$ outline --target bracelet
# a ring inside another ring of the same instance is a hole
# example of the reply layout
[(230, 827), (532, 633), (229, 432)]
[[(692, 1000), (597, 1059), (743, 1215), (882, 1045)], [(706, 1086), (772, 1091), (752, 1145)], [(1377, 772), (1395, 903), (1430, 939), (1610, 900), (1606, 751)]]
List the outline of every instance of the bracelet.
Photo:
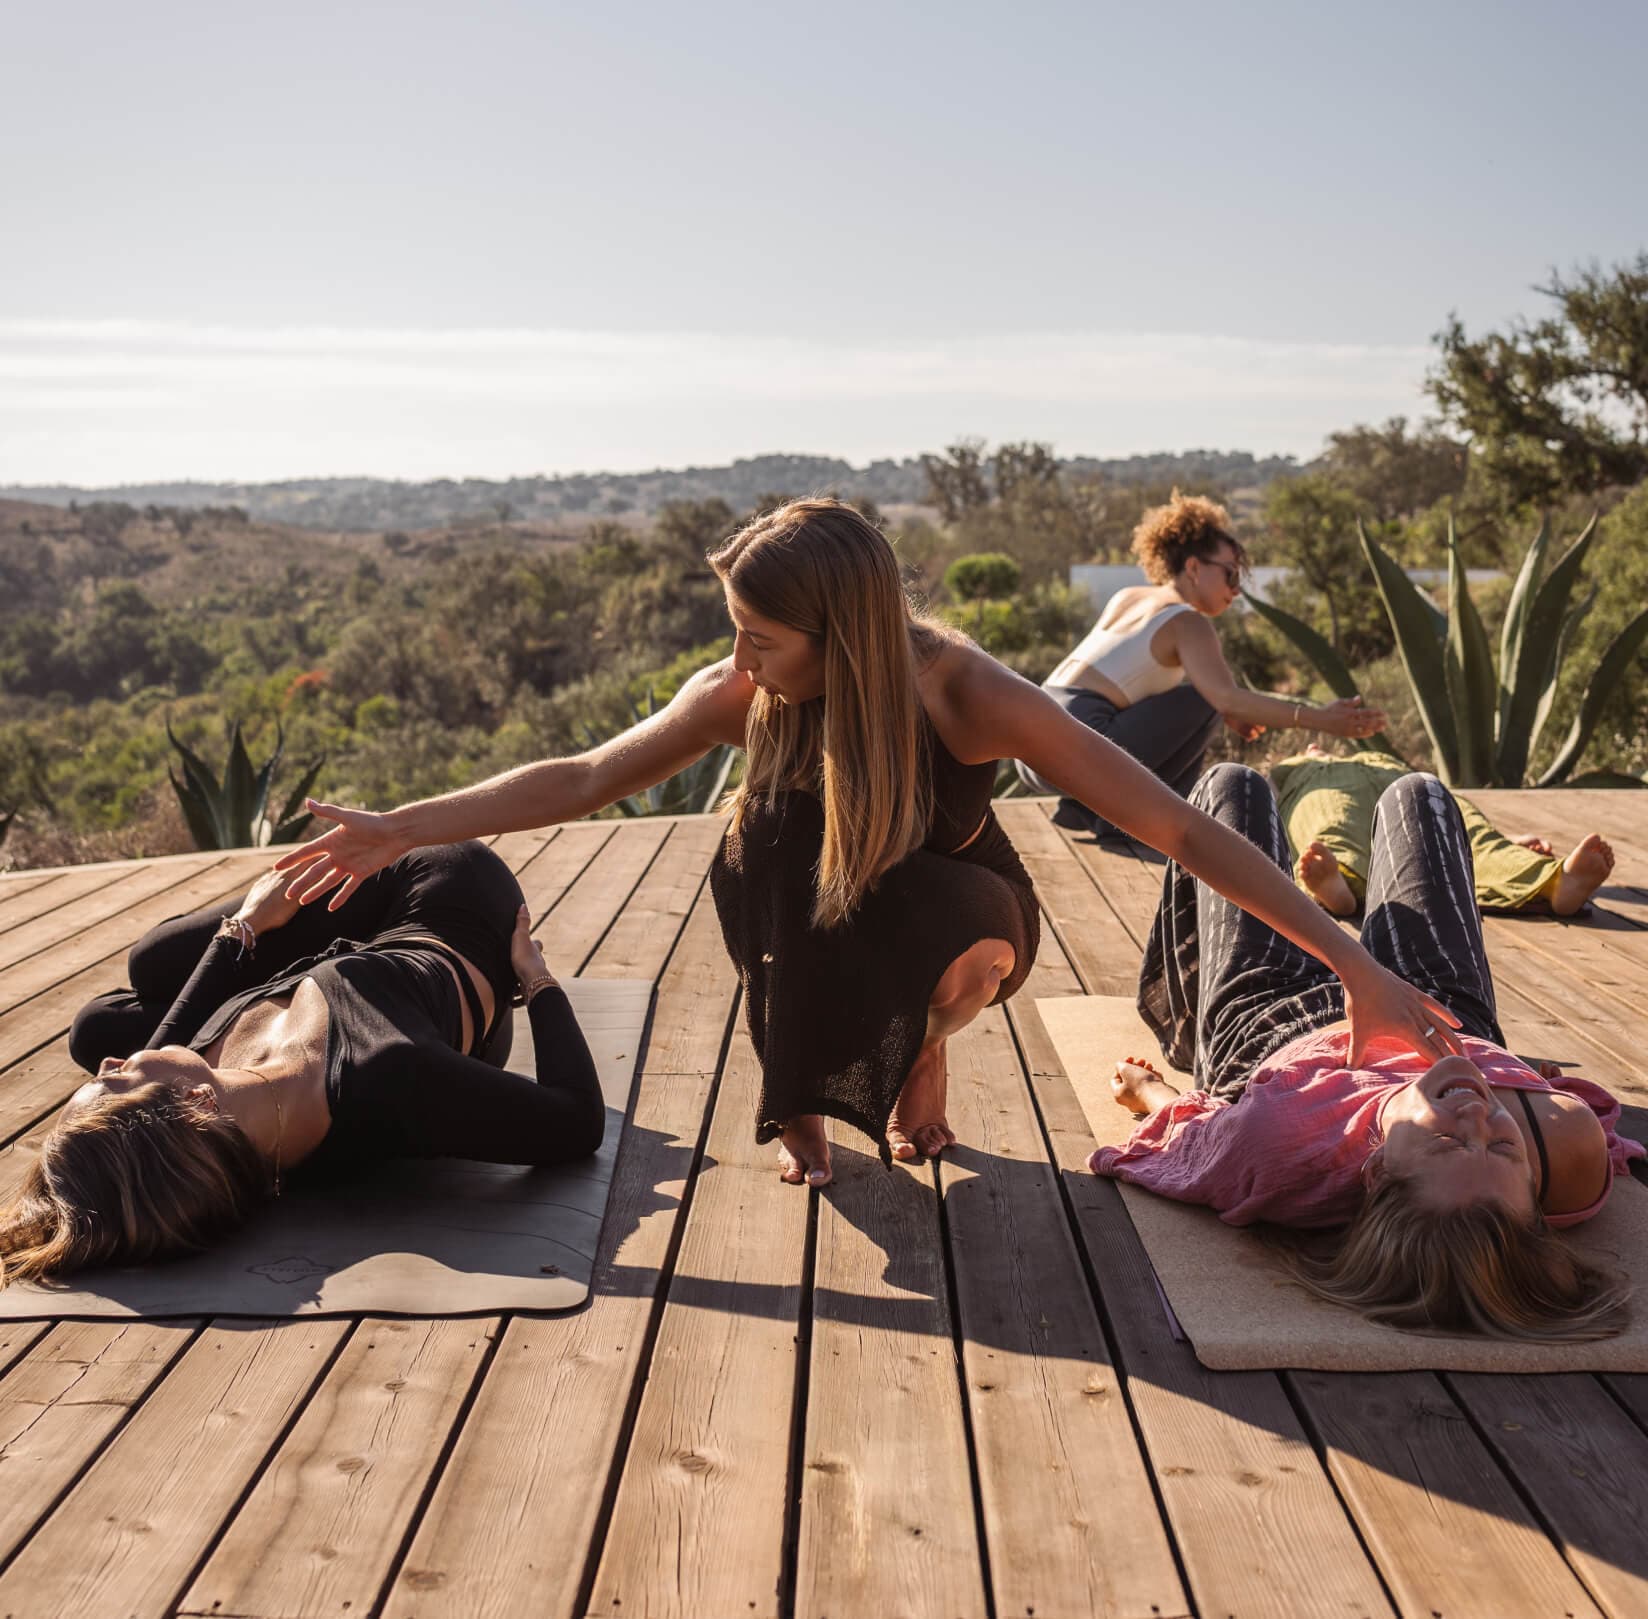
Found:
[(1293, 720), (1293, 728), (1302, 728), (1302, 705), (1296, 702), (1293, 706), (1294, 713)]
[(246, 919), (235, 916), (222, 918), (215, 937), (234, 939), (238, 944), (237, 960), (241, 960), (250, 955), (255, 957), (257, 934)]
[(558, 982), (552, 975), (545, 973), (518, 987), (518, 1005), (528, 1005), (538, 991), (548, 987), (560, 988)]

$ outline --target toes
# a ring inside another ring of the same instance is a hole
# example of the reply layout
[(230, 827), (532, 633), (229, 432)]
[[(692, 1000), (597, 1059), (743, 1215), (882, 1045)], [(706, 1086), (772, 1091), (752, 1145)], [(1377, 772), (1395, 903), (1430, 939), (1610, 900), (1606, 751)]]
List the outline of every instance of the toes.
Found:
[(893, 1157), (901, 1161), (911, 1161), (920, 1155), (915, 1143), (901, 1131), (889, 1130), (889, 1143)]
[(937, 1124), (930, 1124), (917, 1129), (915, 1140), (924, 1156), (931, 1158), (939, 1156), (946, 1146), (950, 1145), (954, 1139), (945, 1127)]

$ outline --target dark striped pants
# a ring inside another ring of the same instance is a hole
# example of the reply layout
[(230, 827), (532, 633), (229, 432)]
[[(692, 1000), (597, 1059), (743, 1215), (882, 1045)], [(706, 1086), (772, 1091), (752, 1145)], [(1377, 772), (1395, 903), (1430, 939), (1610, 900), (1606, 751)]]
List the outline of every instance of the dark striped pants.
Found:
[[(1325, 964), (1170, 861), (1139, 979), (1138, 1008), (1170, 1064), (1192, 1073), (1199, 1089), (1234, 1099), (1259, 1065), (1282, 1045), (1344, 1017), (1343, 987)], [(1375, 959), (1460, 1017), (1464, 1032), (1503, 1045), (1475, 896), (1469, 844), (1455, 800), (1434, 776), (1415, 772), (1393, 783), (1380, 798), (1374, 822), (1362, 943)], [(1189, 802), (1231, 828), (1288, 871), (1287, 844), (1270, 785), (1249, 768), (1223, 763), (1202, 775)]]

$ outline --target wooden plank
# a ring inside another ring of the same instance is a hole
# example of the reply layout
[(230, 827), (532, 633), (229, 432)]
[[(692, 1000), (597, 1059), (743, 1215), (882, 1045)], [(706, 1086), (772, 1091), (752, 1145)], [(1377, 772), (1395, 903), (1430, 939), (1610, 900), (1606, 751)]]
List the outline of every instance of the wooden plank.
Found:
[(1601, 1380), (1644, 1430), (1648, 1432), (1648, 1374), (1613, 1374)]
[(112, 881), (106, 879), (96, 890), (81, 895), (43, 915), (0, 934), (0, 974), (43, 951), (61, 951), (74, 936), (119, 923), (122, 914), (153, 894), (172, 888), (183, 878), (219, 865), (219, 857), (206, 854), (188, 866), (153, 868), (141, 866)]
[(1007, 1007), (1029, 1061), (1031, 1083), (1083, 1249), (1097, 1279), (1129, 1396), (1191, 1592), (1201, 1614), (1290, 1619), (1297, 1615), (1383, 1616), (1391, 1609), (1277, 1376), (1270, 1372), (1214, 1373), (1201, 1366), (1188, 1343), (1174, 1338), (1148, 1261), (1114, 1183), (1094, 1176), (1085, 1165), (1093, 1146), (1091, 1129), (1034, 1008), (1035, 998), (1082, 992), (1083, 987), (1062, 955), (1045, 947), (1028, 983)]
[(1592, 1617), (1598, 1609), (1437, 1378), (1429, 1373), (1367, 1375), (1294, 1372), (1290, 1380), (1327, 1453), (1328, 1465), (1402, 1614), (1416, 1616), (1442, 1613), (1449, 1619), (1547, 1619), (1551, 1615)]
[[(566, 972), (580, 971), (674, 829), (672, 825), (653, 823), (650, 818), (625, 823), (605, 842), (537, 925), (542, 929), (548, 959)], [(552, 854), (561, 840), (545, 853)]]
[[(7, 1487), (0, 1494), (0, 1561), (10, 1557), (192, 1339), (199, 1322), (67, 1322), (59, 1325), (0, 1381), (0, 1475)], [(47, 1324), (37, 1324), (36, 1333), (46, 1333)]]
[(999, 806), (998, 813), (1032, 879), (1044, 911), (1067, 955), (1075, 960), (1096, 994), (1130, 994), (1137, 980), (1138, 948), (1131, 936), (1061, 834), (1034, 803), (1015, 804), (1010, 801)]
[(116, 871), (101, 870), (60, 873), (54, 876), (37, 876), (32, 879), (10, 879), (0, 891), (0, 932), (5, 932), (50, 912), (80, 896), (117, 883), (130, 874), (127, 870)]
[(1444, 1380), (1475, 1421), (1488, 1444), (1534, 1506), (1595, 1600), (1607, 1613), (1625, 1619), (1648, 1612), (1648, 1436), (1628, 1422), (1595, 1378), (1579, 1375), (1513, 1376), (1455, 1375)]
[(0, 1141), (10, 1142), (41, 1122), (64, 1102), (89, 1076), (71, 1060), (66, 1037), (55, 1041), (5, 1070), (0, 1076)]
[(736, 993), (710, 895), (702, 891), (663, 976), (632, 1115), (624, 1131), (595, 1267), (590, 1307), (575, 1316), (551, 1319), (518, 1317), (509, 1324), (383, 1609), (392, 1619), (512, 1619), (527, 1613), (547, 1619), (574, 1612), (605, 1503), (604, 1488), (631, 1411), (657, 1291), (667, 1270)]
[(592, 1615), (639, 1613), (661, 1619), (747, 1613), (754, 1619), (776, 1619), (780, 1606), (797, 1339), (809, 1192), (778, 1180), (770, 1147), (757, 1148), (752, 1137), (761, 1073), (746, 1035), (739, 1031), (730, 1050), (715, 1110), (704, 1168), (698, 1177), (588, 1608)]
[[(124, 983), (126, 952), (155, 923), (229, 898), (243, 891), (269, 857), (263, 853), (228, 858), (192, 875), (187, 866), (164, 868), (175, 884), (131, 907), (106, 926), (88, 931), (0, 973), (0, 1014), (4, 1014), (4, 1034), (0, 1036), (0, 1062), (8, 1062), (66, 1030), (75, 1010), (87, 997)], [(47, 1009), (31, 1003), (76, 980), (66, 1006), (55, 996)], [(36, 1037), (25, 1042), (21, 1029)], [(38, 1014), (49, 1013), (43, 1026)]]
[(0, 1615), (92, 1614), (158, 1618), (171, 1610), (180, 1588), (349, 1330), (348, 1322), (303, 1319), (277, 1322), (213, 1323), (203, 1332), (0, 1577)]
[(259, 1619), (305, 1619), (317, 1615), (371, 1612), (448, 1437), (499, 1327), (496, 1319), (405, 1321), (365, 1319), (325, 1377), (177, 1609), (187, 1615), (255, 1615)]
[(855, 1131), (831, 1127), (835, 1183), (819, 1203), (794, 1614), (801, 1616), (895, 1615), (958, 1619), (987, 1612), (962, 1402), (947, 1293), (933, 1166), (925, 1163), (886, 1171)]
[(962, 1144), (944, 1155), (940, 1176), (952, 1260), (995, 1610), (1002, 1614), (1175, 1615), (1189, 1611), (1163, 1528), (1154, 1511), (1116, 1512), (1117, 1502), (1141, 1504), (1151, 1499), (1149, 1477), (1090, 1294), (1080, 1282), (1080, 1266), (1004, 1015), (999, 1008), (987, 1011), (950, 1043), (950, 1119)]
[(545, 925), (545, 917), (563, 898), (568, 888), (610, 842), (617, 830), (617, 823), (581, 822), (562, 826), (553, 842), (547, 841), (527, 862), (515, 869), (532, 912), (535, 927)]
[(601, 942), (598, 958), (584, 969), (585, 976), (620, 978), (654, 978), (662, 963), (660, 947), (667, 951), (693, 907), (721, 838), (723, 825), (718, 818), (706, 818), (677, 825)]

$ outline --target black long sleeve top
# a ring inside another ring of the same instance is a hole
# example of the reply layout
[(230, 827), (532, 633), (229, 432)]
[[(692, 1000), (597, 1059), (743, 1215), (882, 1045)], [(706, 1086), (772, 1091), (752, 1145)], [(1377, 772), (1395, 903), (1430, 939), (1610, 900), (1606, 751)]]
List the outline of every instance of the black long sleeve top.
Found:
[(546, 1165), (586, 1156), (598, 1149), (604, 1132), (605, 1108), (593, 1059), (563, 989), (546, 986), (529, 1003), (537, 1080), (460, 1052), (461, 1004), (448, 950), (388, 935), (363, 943), (342, 939), (268, 982), (255, 982), (255, 961), (232, 938), (214, 937), (153, 1038), (153, 1045), (180, 1044), (199, 1051), (211, 1045), (253, 1002), (290, 995), (305, 977), (321, 991), (329, 1008), (325, 1081), (332, 1128), (304, 1167), (328, 1167), (392, 1157), (455, 1157), (500, 1163)]

